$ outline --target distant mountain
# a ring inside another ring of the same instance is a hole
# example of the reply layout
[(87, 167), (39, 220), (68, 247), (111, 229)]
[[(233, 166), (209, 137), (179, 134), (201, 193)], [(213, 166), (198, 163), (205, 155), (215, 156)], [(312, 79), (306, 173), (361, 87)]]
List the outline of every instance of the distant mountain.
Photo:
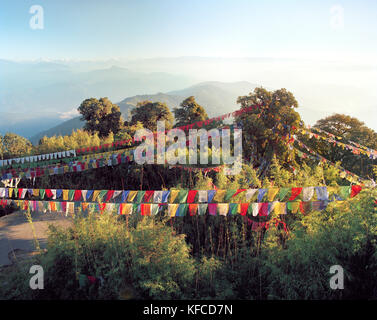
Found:
[[(16, 62), (0, 60), (0, 111), (7, 116), (0, 118), (0, 133), (11, 131), (28, 137), (41, 130), (45, 130), (63, 121), (62, 113), (76, 109), (84, 99), (94, 97), (94, 98), (107, 97), (113, 101), (119, 101), (125, 97), (150, 92), (162, 92), (187, 86), (194, 82), (187, 77), (160, 72), (147, 73), (143, 72), (134, 72), (128, 69), (116, 66), (104, 67), (104, 68), (88, 70), (88, 63), (80, 67), (80, 64), (64, 64), (56, 62)], [(28, 130), (24, 130), (25, 124), (24, 119), (26, 114)], [(46, 121), (47, 117), (52, 121)]]
[[(137, 103), (146, 100), (154, 102), (165, 102), (172, 112), (176, 106), (177, 108), (186, 97), (194, 96), (197, 102), (205, 108), (209, 116), (212, 117), (234, 111), (240, 107), (236, 104), (237, 96), (246, 95), (254, 89), (256, 85), (246, 82), (234, 82), (230, 83), (220, 82), (204, 82), (193, 86), (180, 90), (154, 94), (137, 95), (124, 99), (117, 104), (120, 108), (124, 119), (129, 119), (130, 111), (136, 107)], [(32, 143), (36, 143), (44, 136), (62, 135), (69, 134), (74, 130), (83, 127), (83, 123), (78, 117), (64, 122), (55, 127), (49, 129), (39, 133), (31, 138)]]
[(84, 122), (80, 120), (80, 117), (75, 117), (47, 130), (40, 132), (29, 139), (34, 145), (38, 144), (39, 140), (45, 136), (49, 137), (62, 135), (62, 136), (71, 134), (73, 130), (82, 129), (84, 125)]
[(250, 93), (257, 85), (245, 81), (241, 82), (232, 82), (228, 83), (211, 81), (213, 82), (204, 82), (182, 90), (172, 91), (167, 94), (185, 97), (194, 96), (197, 102), (205, 108), (209, 117), (213, 117), (222, 114), (234, 111), (239, 108), (236, 102), (238, 97)]
[(126, 119), (130, 119), (130, 111), (135, 108), (138, 102), (146, 101), (167, 103), (165, 104), (170, 108), (171, 112), (176, 106), (177, 108), (184, 98), (181, 96), (174, 95), (162, 93), (156, 93), (158, 94), (146, 95), (138, 95), (131, 97), (125, 99), (116, 104), (119, 106), (123, 116)]

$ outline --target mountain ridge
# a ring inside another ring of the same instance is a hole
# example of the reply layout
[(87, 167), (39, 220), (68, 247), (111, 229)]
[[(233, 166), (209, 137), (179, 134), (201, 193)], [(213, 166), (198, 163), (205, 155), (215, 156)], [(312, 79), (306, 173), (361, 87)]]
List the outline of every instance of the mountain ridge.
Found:
[[(128, 97), (115, 104), (119, 106), (125, 120), (129, 118), (131, 109), (135, 107), (138, 102), (148, 100), (154, 102), (161, 102), (166, 103), (172, 113), (174, 108), (178, 107), (183, 100), (190, 96), (194, 96), (197, 102), (205, 108), (209, 117), (213, 117), (222, 114), (234, 111), (238, 108), (236, 101), (238, 96), (246, 95), (254, 89), (257, 85), (246, 81), (232, 82), (206, 81), (194, 85), (180, 90), (169, 91), (165, 93), (161, 92), (153, 94), (141, 94)], [(37, 144), (39, 140), (44, 136), (63, 135), (70, 134), (72, 130), (81, 129), (85, 122), (79, 121), (80, 117), (75, 117), (47, 130), (42, 131), (32, 136), (30, 140), (33, 144)]]

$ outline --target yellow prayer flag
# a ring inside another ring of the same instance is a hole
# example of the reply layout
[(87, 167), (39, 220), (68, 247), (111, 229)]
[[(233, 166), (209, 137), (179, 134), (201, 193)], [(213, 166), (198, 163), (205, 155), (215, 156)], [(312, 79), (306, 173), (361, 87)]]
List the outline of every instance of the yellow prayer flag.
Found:
[(92, 201), (96, 201), (100, 192), (100, 190), (94, 190), (93, 192)]
[(294, 201), (296, 202), (292, 202), (292, 213), (297, 213), (299, 209), (300, 205), (300, 202), (298, 201)]
[(169, 202), (168, 207), (168, 214), (172, 217), (174, 217), (176, 214), (176, 212), (178, 208), (179, 204), (170, 204)]
[(213, 199), (213, 201), (215, 201), (219, 203), (223, 202), (223, 200), (227, 190), (216, 190), (216, 193)]
[(134, 199), (136, 196), (138, 192), (139, 191), (129, 191), (128, 197), (127, 198), (127, 202), (131, 202), (130, 203), (134, 201)]
[(170, 199), (169, 203), (173, 203), (180, 191), (178, 190), (171, 190), (170, 195)]
[(279, 191), (279, 188), (269, 188), (267, 194), (267, 198), (269, 202), (273, 202), (275, 197)]
[(127, 215), (132, 214), (132, 212), (133, 204), (129, 203), (122, 203), (121, 205), (120, 214), (123, 215)]

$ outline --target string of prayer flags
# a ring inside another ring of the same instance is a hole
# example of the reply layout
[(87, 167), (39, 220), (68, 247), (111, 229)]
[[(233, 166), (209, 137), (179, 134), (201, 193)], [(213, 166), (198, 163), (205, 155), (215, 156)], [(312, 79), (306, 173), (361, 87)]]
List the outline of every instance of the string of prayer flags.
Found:
[[(312, 132), (308, 129), (297, 129), (300, 133), (304, 134), (309, 135), (310, 138), (314, 137), (318, 140), (321, 139), (327, 141), (332, 144), (340, 146), (342, 149), (346, 149), (347, 150), (352, 151), (353, 154), (363, 154), (367, 156), (371, 159), (377, 159), (377, 151), (359, 144), (351, 141), (351, 143), (355, 145), (354, 146), (335, 140), (335, 135), (332, 134), (318, 128), (312, 128), (314, 129), (329, 136), (330, 137), (324, 137)], [(336, 138), (340, 139), (344, 139), (341, 137), (336, 137)]]
[[(202, 121), (199, 121), (186, 125), (175, 128), (176, 129), (180, 129), (186, 131), (195, 127), (200, 128), (204, 125), (208, 125), (216, 121), (224, 120), (226, 118), (238, 116), (244, 113), (246, 113), (261, 107), (263, 105), (251, 105), (253, 106), (246, 107), (239, 110), (216, 117)], [(126, 145), (132, 143), (139, 142), (132, 138), (124, 140), (114, 142), (110, 144), (105, 144), (98, 146), (87, 147), (83, 148), (79, 148), (75, 150), (77, 154), (86, 153), (95, 151), (99, 149), (105, 149), (122, 145)], [(154, 135), (158, 134), (157, 132), (153, 132)], [(166, 129), (164, 133), (169, 132)]]
[(299, 145), (301, 147), (306, 149), (310, 154), (310, 155), (303, 152), (297, 149), (296, 148), (297, 155), (301, 158), (310, 158), (315, 160), (319, 160), (322, 162), (330, 164), (332, 166), (340, 171), (340, 177), (344, 178), (353, 183), (358, 183), (358, 182), (362, 183), (367, 186), (372, 188), (376, 186), (375, 182), (372, 180), (367, 180), (363, 179), (357, 175), (339, 166), (339, 167), (334, 163), (319, 155), (312, 150), (299, 140), (295, 139), (295, 140)]
[(10, 166), (15, 163), (20, 164), (37, 162), (40, 161), (64, 158), (65, 157), (76, 156), (76, 151), (74, 150), (69, 150), (67, 151), (57, 152), (38, 155), (27, 156), (2, 160), (0, 160), (0, 167)]
[(276, 187), (256, 189), (234, 189), (226, 190), (222, 189), (210, 190), (189, 190), (185, 189), (161, 190), (96, 190), (52, 189), (0, 188), (0, 198), (31, 199), (49, 200), (78, 201), (108, 203), (112, 202), (117, 203), (182, 203), (202, 203), (255, 202), (261, 203), (265, 202), (286, 201), (290, 202), (300, 200), (307, 202), (312, 200), (327, 201), (334, 199), (338, 201), (344, 200), (357, 196), (363, 188), (360, 184), (350, 186), (327, 186), (280, 188)]
[(96, 154), (88, 156), (83, 156), (71, 162), (62, 164), (61, 163), (57, 163), (43, 167), (29, 167), (6, 169), (2, 169), (0, 172), (1, 179), (4, 180), (16, 178), (31, 178), (52, 175), (86, 171), (91, 169), (100, 168), (106, 166), (111, 166), (129, 162), (133, 160), (133, 153), (134, 149), (127, 149), (123, 150), (118, 150), (118, 153), (113, 153), (109, 152), (100, 154)]

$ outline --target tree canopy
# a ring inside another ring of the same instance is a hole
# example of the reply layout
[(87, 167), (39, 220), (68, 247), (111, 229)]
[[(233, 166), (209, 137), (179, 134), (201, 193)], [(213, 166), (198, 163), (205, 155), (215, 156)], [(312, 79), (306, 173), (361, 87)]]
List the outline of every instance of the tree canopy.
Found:
[(174, 108), (174, 114), (176, 121), (175, 126), (179, 127), (199, 121), (207, 120), (208, 116), (204, 108), (198, 104), (195, 100), (194, 96), (190, 96), (181, 103), (179, 108)]
[(241, 110), (253, 105), (262, 105), (251, 112), (243, 113), (236, 117), (236, 121), (241, 123), (243, 131), (243, 156), (252, 160), (256, 166), (260, 166), (261, 173), (268, 168), (274, 155), (284, 163), (294, 160), (292, 151), (288, 146), (288, 138), (295, 133), (295, 128), (301, 127), (301, 117), (294, 109), (298, 107), (298, 103), (293, 94), (285, 89), (269, 91), (261, 87), (256, 89), (247, 96), (242, 96), (237, 99), (237, 103), (241, 104)]
[(0, 151), (1, 155), (5, 158), (8, 158), (17, 157), (29, 154), (32, 151), (33, 147), (30, 141), (27, 139), (21, 136), (14, 133), (6, 133), (2, 138), (0, 135)]
[[(326, 117), (317, 121), (313, 128), (318, 128), (332, 134), (342, 139), (334, 138), (343, 143), (355, 142), (373, 149), (377, 149), (377, 133), (371, 129), (365, 126), (365, 124), (356, 118), (341, 114), (334, 114), (334, 115)], [(364, 155), (356, 155), (352, 153), (352, 151), (345, 149), (340, 146), (321, 139), (318, 140), (314, 138), (309, 139), (308, 135), (300, 134), (299, 137), (304, 143), (324, 157), (334, 163), (340, 161), (342, 167), (352, 172), (365, 177), (373, 177), (373, 163), (376, 162)], [(320, 133), (319, 133), (319, 135), (325, 135)]]
[(99, 137), (103, 137), (107, 136), (111, 133), (117, 134), (121, 130), (123, 123), (123, 118), (122, 118), (119, 106), (112, 103), (109, 99), (105, 97), (98, 100), (94, 98), (84, 100), (78, 108), (78, 110), (82, 115), (81, 120), (87, 121), (86, 122), (83, 129), (92, 133), (98, 132)]
[(344, 114), (335, 114), (319, 120), (314, 126), (320, 129), (341, 137), (347, 140), (353, 141), (365, 146), (375, 149), (377, 149), (377, 133), (373, 130), (367, 127), (364, 122), (361, 121), (354, 117), (349, 116)]
[(157, 121), (165, 121), (165, 129), (167, 130), (171, 129), (173, 125), (174, 119), (173, 115), (166, 104), (159, 102), (144, 101), (138, 103), (136, 108), (131, 110), (131, 120), (129, 125), (135, 125), (138, 121), (142, 123), (143, 127), (152, 131), (157, 131)]

